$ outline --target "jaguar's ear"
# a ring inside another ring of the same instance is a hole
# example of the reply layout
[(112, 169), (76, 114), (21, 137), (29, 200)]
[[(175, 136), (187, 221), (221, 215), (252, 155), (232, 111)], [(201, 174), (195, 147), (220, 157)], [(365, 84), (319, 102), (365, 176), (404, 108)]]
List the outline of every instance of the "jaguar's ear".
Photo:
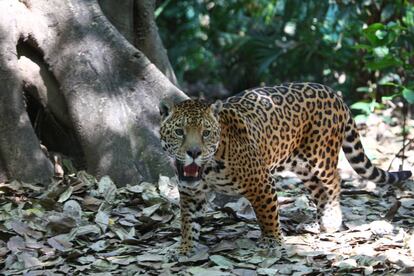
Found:
[(223, 105), (222, 101), (218, 100), (213, 104), (211, 106), (211, 108), (210, 106), (212, 112), (215, 117), (218, 117), (219, 114), (222, 109)]
[(165, 99), (162, 99), (159, 104), (159, 111), (162, 118), (163, 119), (164, 119), (168, 116), (169, 116), (172, 111), (174, 107), (174, 104), (172, 102)]

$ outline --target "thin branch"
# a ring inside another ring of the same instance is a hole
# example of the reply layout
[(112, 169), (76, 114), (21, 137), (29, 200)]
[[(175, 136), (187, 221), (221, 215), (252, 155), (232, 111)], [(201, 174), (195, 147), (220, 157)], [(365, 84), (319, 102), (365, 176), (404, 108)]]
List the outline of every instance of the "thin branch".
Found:
[(390, 170), (393, 163), (395, 159), (399, 156), (400, 156), (400, 154), (404, 152), (407, 147), (411, 145), (411, 143), (413, 143), (414, 142), (414, 138), (409, 140), (408, 141), (398, 152), (393, 158), (390, 163), (390, 164), (387, 170), (388, 171)]

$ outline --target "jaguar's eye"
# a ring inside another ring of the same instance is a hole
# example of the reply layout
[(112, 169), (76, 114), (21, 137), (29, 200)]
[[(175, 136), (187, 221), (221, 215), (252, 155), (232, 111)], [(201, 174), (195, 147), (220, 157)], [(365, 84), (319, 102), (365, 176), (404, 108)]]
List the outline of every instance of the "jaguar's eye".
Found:
[(185, 135), (184, 134), (184, 133), (183, 129), (175, 129), (175, 131), (176, 135), (181, 136)]
[(203, 133), (203, 137), (208, 137), (209, 136), (211, 132), (208, 130), (204, 130)]

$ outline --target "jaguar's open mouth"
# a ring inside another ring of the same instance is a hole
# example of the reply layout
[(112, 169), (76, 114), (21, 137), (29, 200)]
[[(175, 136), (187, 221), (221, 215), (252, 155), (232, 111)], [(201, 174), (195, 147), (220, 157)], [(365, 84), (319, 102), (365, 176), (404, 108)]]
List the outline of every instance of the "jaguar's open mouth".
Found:
[(182, 164), (176, 161), (175, 163), (179, 180), (181, 181), (185, 181), (190, 182), (199, 181), (201, 178), (203, 170), (203, 166), (199, 166), (195, 163), (194, 162), (189, 165), (185, 166)]

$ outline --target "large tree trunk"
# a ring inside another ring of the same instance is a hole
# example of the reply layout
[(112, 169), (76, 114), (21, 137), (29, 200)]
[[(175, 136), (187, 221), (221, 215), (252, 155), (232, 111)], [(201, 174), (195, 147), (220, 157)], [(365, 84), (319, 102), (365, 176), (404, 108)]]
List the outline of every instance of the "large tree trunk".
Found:
[[(53, 174), (53, 165), (40, 147), (39, 137), (49, 150), (60, 151), (75, 158), (78, 164), (83, 164), (89, 172), (97, 176), (110, 175), (118, 184), (123, 184), (156, 179), (160, 172), (170, 172), (170, 168), (160, 148), (158, 140), (158, 102), (163, 98), (178, 101), (186, 98), (185, 94), (175, 87), (148, 59), (143, 52), (132, 46), (107, 20), (95, 0), (40, 0), (32, 1), (2, 0), (0, 6), (0, 175), (5, 173), (7, 177), (33, 182), (47, 181)], [(164, 72), (170, 71), (169, 63), (165, 63), (166, 55), (161, 51), (160, 59), (152, 58)], [(163, 46), (158, 39), (156, 47)], [(144, 39), (141, 45), (147, 44), (148, 39)], [(174, 81), (173, 73), (168, 76)], [(149, 16), (145, 20), (154, 20)], [(155, 23), (142, 22), (150, 25)]]
[(165, 75), (166, 75), (173, 84), (177, 84), (177, 80), (171, 65), (167, 56), (167, 52), (163, 46), (154, 17), (155, 5), (155, 0), (123, 0), (120, 6), (120, 2), (111, 0), (100, 0), (99, 2), (103, 11), (109, 20), (121, 33), (128, 41), (145, 54), (148, 59)]

